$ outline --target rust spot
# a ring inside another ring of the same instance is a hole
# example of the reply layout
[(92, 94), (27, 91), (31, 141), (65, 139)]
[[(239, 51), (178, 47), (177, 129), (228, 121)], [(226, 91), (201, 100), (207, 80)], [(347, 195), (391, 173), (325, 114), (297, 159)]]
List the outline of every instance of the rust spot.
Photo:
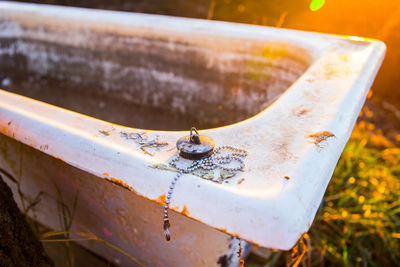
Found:
[(329, 131), (322, 131), (309, 135), (308, 137), (313, 139), (313, 143), (317, 145), (321, 142), (326, 140), (331, 137), (335, 137), (335, 135)]
[(99, 130), (99, 133), (104, 134), (102, 135), (109, 136), (110, 135), (110, 131), (103, 130)]
[(227, 228), (216, 228), (217, 230), (222, 232), (228, 234), (227, 230), (225, 229)]
[(7, 127), (1, 127), (0, 132), (4, 134), (5, 136), (7, 132)]
[(290, 180), (290, 177), (288, 176), (283, 177), (288, 180)]
[(107, 173), (103, 173), (104, 176), (111, 176)]
[(309, 112), (309, 110), (305, 109), (300, 109), (302, 110), (298, 111), (297, 116), (301, 116)]
[(181, 212), (180, 213), (186, 216), (189, 216), (190, 214), (187, 209), (186, 205), (185, 204)]
[(13, 121), (9, 121), (8, 124), (8, 126), (10, 126), (12, 122)]
[(135, 192), (135, 190), (129, 185), (125, 182), (121, 180), (111, 177), (107, 178), (106, 176), (105, 179), (106, 180), (110, 182), (120, 186), (131, 191)]
[(156, 202), (161, 204), (164, 205), (165, 205), (166, 199), (166, 195), (164, 194), (160, 195), (156, 200)]
[(237, 182), (237, 184), (241, 184), (245, 179), (246, 178), (240, 178)]
[(65, 162), (65, 160), (60, 157), (54, 157), (57, 159), (63, 162)]

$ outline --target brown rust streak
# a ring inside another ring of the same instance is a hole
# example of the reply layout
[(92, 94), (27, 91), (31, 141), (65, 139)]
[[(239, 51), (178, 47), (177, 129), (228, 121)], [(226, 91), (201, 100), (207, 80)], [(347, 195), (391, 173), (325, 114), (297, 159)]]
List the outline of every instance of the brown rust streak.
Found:
[(186, 216), (189, 216), (190, 214), (186, 206), (185, 204), (181, 212), (180, 213)]
[(216, 230), (220, 231), (226, 234), (229, 234), (226, 229), (227, 228), (216, 228)]
[(0, 132), (5, 135), (7, 135), (7, 133), (8, 127), (6, 126), (4, 126), (0, 128)]
[(160, 204), (165, 205), (166, 200), (166, 196), (167, 195), (163, 194), (159, 196), (155, 201)]
[(236, 239), (241, 239), (238, 234), (232, 234), (227, 231), (226, 228), (214, 228), (217, 230), (229, 235), (238, 238)]
[(313, 139), (314, 144), (318, 145), (320, 142), (325, 141), (329, 138), (331, 137), (335, 137), (336, 136), (332, 133), (328, 131), (320, 131), (322, 132), (313, 133), (315, 134), (310, 134), (308, 137)]
[(66, 161), (60, 157), (55, 157), (56, 159), (61, 161), (64, 162)]
[(301, 109), (303, 110), (298, 111), (297, 116), (300, 116), (305, 114), (309, 112), (309, 110), (305, 109)]
[(109, 136), (110, 135), (110, 131), (103, 130), (99, 130), (100, 133), (106, 136)]
[[(105, 177), (104, 179), (112, 183), (122, 187), (129, 190), (133, 192), (135, 192), (135, 190), (129, 185), (125, 182), (121, 180), (111, 177)], [(104, 174), (106, 174), (105, 172)]]

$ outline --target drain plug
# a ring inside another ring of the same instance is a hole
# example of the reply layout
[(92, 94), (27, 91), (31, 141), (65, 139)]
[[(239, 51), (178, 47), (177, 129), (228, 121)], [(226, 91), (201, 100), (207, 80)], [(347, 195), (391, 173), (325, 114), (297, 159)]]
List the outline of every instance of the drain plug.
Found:
[(213, 153), (215, 145), (214, 141), (210, 137), (199, 134), (196, 128), (192, 127), (190, 131), (190, 135), (185, 136), (179, 139), (176, 144), (179, 153), (183, 158), (195, 160), (203, 158), (209, 156)]

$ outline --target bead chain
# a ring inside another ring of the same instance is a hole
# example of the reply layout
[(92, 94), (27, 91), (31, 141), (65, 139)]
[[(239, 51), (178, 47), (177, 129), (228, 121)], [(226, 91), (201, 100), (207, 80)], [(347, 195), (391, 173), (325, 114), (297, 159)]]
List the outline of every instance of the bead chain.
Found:
[[(242, 171), (245, 165), (243, 159), (243, 158), (247, 156), (247, 151), (230, 146), (223, 146), (215, 149), (213, 153), (209, 156), (198, 160), (194, 160), (188, 167), (184, 168), (177, 166), (177, 162), (182, 158), (177, 154), (171, 159), (170, 164), (178, 170), (178, 172), (170, 184), (169, 189), (167, 193), (166, 200), (166, 204), (164, 207), (164, 225), (163, 225), (165, 237), (167, 241), (170, 241), (170, 235), (169, 228), (170, 226), (168, 213), (170, 201), (172, 196), (175, 185), (179, 178), (185, 173), (190, 173), (197, 169), (212, 170), (218, 168), (231, 172)], [(235, 167), (229, 167), (225, 165), (229, 164), (233, 161), (239, 162), (239, 166)], [(225, 155), (221, 155), (222, 150), (232, 151), (232, 153)]]

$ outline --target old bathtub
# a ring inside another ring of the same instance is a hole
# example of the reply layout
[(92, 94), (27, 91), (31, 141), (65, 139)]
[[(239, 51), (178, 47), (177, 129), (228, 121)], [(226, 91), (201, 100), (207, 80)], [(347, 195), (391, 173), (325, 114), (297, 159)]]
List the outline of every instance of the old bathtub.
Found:
[[(196, 266), (237, 265), (238, 236), (246, 249), (248, 242), (264, 247), (287, 250), (309, 229), (334, 169), (385, 53), (385, 45), (379, 41), (230, 23), (162, 16), (7, 2), (0, 2), (0, 167), (17, 178), (18, 183), (7, 181), (17, 195), (18, 186), (28, 203), (40, 195), (40, 201), (27, 215), (56, 230), (66, 227), (60, 221), (60, 204), (66, 209), (74, 231), (88, 231), (125, 251), (147, 266)], [(217, 145), (232, 145), (248, 150), (244, 171), (221, 183), (186, 174), (177, 183), (171, 204), (172, 241), (166, 242), (163, 237), (162, 219), (165, 196), (174, 172), (159, 167), (176, 153), (175, 141), (185, 135), (192, 125), (202, 129), (200, 133), (212, 137)], [(129, 258), (97, 241), (86, 240), (83, 245), (114, 262), (123, 265), (136, 265)]]

